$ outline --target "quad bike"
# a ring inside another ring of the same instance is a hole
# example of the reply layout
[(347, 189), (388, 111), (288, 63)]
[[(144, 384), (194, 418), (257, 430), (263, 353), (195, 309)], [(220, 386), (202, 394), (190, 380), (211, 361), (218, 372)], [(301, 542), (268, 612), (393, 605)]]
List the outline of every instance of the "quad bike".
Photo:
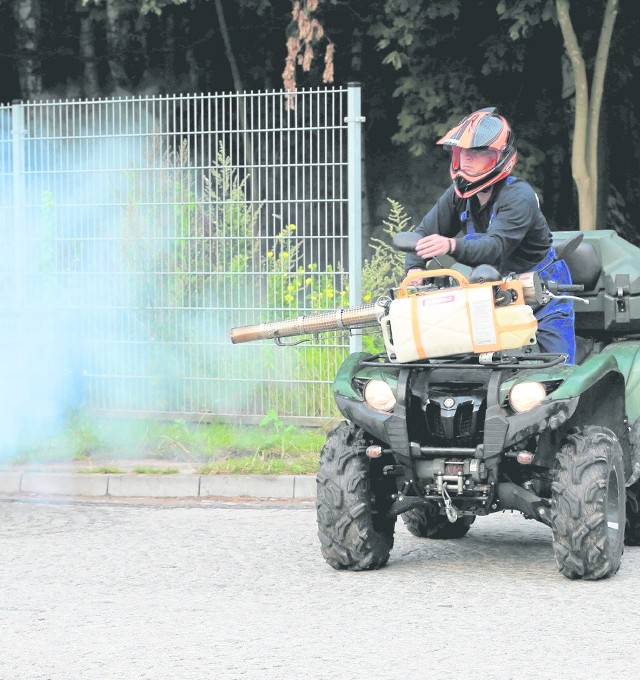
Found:
[[(396, 519), (400, 515), (413, 536), (435, 539), (459, 539), (467, 534), (476, 517), (513, 509), (550, 527), (555, 558), (560, 572), (570, 579), (601, 579), (618, 572), (624, 545), (640, 545), (640, 250), (611, 231), (553, 233), (557, 256), (568, 262), (574, 285), (562, 287), (534, 273), (501, 278), (493, 268), (442, 267), (406, 278), (392, 294), (370, 305), (231, 330), (233, 343), (372, 326), (381, 327), (386, 351), (377, 355), (355, 352), (344, 361), (333, 382), (336, 405), (347, 420), (330, 433), (321, 453), (317, 482), (317, 516), (322, 555), (334, 569), (366, 570), (385, 566), (393, 546)], [(575, 303), (577, 348), (576, 365), (567, 364), (565, 355), (539, 352), (535, 343), (536, 321), (532, 309), (558, 296), (579, 293)], [(395, 236), (394, 243), (401, 250), (413, 250), (417, 235), (406, 232)]]

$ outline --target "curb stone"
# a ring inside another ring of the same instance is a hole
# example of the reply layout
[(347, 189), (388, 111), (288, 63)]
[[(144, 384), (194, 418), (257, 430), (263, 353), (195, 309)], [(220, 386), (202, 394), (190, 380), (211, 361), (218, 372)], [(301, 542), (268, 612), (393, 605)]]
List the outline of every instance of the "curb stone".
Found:
[(209, 475), (183, 474), (167, 475), (145, 474), (115, 474), (60, 472), (41, 472), (0, 470), (0, 494), (25, 494), (62, 496), (179, 498), (184, 497), (247, 497), (259, 498), (312, 499), (316, 498), (316, 479), (314, 475)]

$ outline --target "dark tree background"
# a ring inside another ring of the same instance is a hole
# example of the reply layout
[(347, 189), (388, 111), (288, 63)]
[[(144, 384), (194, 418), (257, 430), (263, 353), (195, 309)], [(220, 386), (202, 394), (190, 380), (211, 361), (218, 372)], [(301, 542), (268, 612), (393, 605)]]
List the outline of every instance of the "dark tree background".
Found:
[[(403, 203), (417, 221), (449, 182), (446, 159), (434, 140), (465, 114), (482, 106), (497, 106), (512, 122), (520, 154), (516, 173), (530, 181), (538, 191), (552, 228), (578, 228), (577, 201), (570, 163), (576, 89), (556, 15), (554, 0), (369, 0), (299, 0), (324, 30), (323, 37), (309, 43), (315, 54), (308, 71), (296, 68), (297, 87), (321, 87), (326, 47), (332, 45), (335, 84), (357, 81), (363, 84), (365, 208), (364, 233), (373, 234), (387, 212), (387, 195)], [(281, 89), (288, 39), (297, 29), (289, 0), (0, 0), (0, 67), (3, 73), (0, 101), (213, 91)], [(639, 242), (640, 204), (640, 49), (638, 0), (621, 0), (609, 53), (598, 144), (600, 152), (598, 228), (614, 228), (631, 240)], [(573, 0), (570, 14), (590, 77), (592, 72), (606, 2)]]

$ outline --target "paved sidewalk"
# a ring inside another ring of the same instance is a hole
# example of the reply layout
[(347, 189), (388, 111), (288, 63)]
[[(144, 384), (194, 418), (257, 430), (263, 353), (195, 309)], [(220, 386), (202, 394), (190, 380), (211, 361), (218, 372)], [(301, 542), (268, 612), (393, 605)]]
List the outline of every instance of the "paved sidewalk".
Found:
[[(91, 464), (85, 463), (10, 465), (0, 466), (0, 494), (40, 496), (181, 498), (241, 497), (288, 499), (313, 499), (316, 494), (315, 475), (201, 475), (190, 464), (153, 460), (117, 460), (113, 466), (122, 469), (122, 474), (91, 472)], [(132, 470), (139, 466), (179, 468), (178, 474), (138, 474)]]

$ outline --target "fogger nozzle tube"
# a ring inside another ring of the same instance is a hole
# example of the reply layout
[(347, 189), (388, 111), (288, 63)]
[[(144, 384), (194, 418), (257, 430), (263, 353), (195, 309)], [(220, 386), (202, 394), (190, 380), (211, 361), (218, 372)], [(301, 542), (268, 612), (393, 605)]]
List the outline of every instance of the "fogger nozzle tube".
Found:
[(272, 339), (340, 330), (359, 328), (376, 325), (384, 309), (379, 303), (350, 308), (340, 309), (330, 312), (259, 324), (232, 328), (230, 333), (231, 343), (237, 344), (265, 339)]

